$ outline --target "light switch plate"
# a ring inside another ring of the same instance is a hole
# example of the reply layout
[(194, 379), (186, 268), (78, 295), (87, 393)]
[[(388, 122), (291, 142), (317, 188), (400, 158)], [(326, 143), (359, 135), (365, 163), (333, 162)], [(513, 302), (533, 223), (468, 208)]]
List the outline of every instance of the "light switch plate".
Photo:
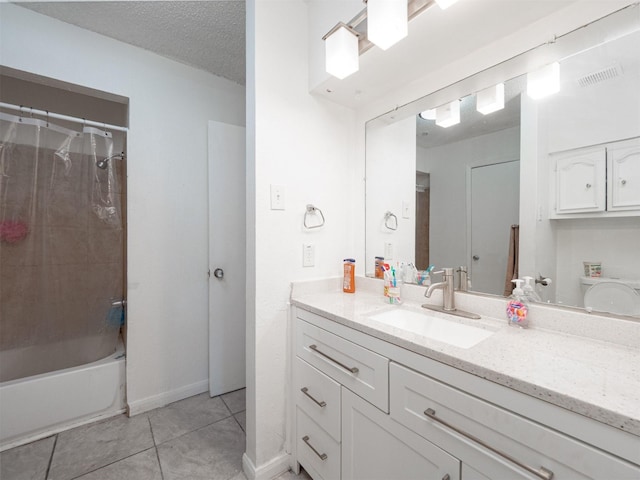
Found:
[(405, 219), (409, 219), (410, 217), (410, 209), (409, 202), (405, 201), (403, 201), (402, 204), (402, 217)]
[(271, 192), (271, 210), (285, 210), (285, 187), (281, 185), (276, 185), (272, 184), (270, 192)]
[(315, 244), (303, 244), (303, 267), (313, 267), (315, 264)]

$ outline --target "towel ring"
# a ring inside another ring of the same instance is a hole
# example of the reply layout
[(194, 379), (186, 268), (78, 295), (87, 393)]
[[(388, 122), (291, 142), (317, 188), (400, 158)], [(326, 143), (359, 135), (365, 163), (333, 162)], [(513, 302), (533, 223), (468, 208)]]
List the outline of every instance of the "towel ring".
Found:
[[(390, 211), (387, 211), (384, 216), (385, 223), (385, 227), (391, 230), (397, 230), (398, 224), (397, 216)], [(393, 217), (393, 225), (388, 224)]]
[[(325, 223), (325, 219), (323, 214), (321, 210), (311, 204), (307, 204), (303, 222), (305, 228), (310, 229), (322, 227)], [(308, 217), (315, 214), (316, 212), (320, 214), (321, 219), (321, 223), (314, 225), (308, 225), (307, 222)]]

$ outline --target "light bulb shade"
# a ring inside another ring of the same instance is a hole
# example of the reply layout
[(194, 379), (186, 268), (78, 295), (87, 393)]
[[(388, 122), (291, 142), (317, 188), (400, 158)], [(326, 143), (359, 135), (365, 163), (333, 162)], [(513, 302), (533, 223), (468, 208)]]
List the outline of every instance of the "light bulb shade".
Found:
[(505, 103), (504, 90), (504, 83), (499, 84), (478, 92), (476, 96), (476, 107), (479, 112), (485, 115), (495, 112), (504, 108)]
[(358, 39), (357, 35), (348, 29), (345, 25), (340, 25), (325, 38), (325, 49), (326, 71), (339, 79), (345, 78), (355, 72), (359, 70), (359, 52)]
[(460, 102), (457, 100), (442, 106), (436, 108), (436, 125), (446, 128), (460, 123)]
[(458, 1), (459, 0), (436, 0), (436, 2), (440, 7), (443, 10), (447, 8)]
[(555, 62), (540, 69), (527, 74), (527, 92), (528, 96), (534, 99), (540, 99), (549, 95), (556, 93), (560, 90), (560, 70), (559, 63)]
[(408, 35), (408, 4), (407, 0), (368, 0), (367, 5), (367, 35), (369, 40), (384, 51)]
[(436, 110), (434, 109), (430, 109), (422, 112), (419, 115), (422, 119), (427, 120), (435, 120), (436, 118)]

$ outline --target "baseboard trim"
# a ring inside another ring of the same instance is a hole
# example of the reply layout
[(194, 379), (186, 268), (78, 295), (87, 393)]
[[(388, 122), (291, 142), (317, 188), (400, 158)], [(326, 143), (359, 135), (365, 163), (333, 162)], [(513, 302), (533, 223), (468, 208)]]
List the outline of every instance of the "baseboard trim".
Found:
[(291, 469), (289, 463), (290, 459), (290, 455), (284, 452), (258, 468), (257, 469), (249, 457), (244, 453), (242, 458), (243, 470), (248, 480), (270, 480)]
[(209, 384), (208, 380), (204, 380), (156, 395), (138, 400), (127, 402), (127, 407), (129, 416), (134, 416), (169, 404), (201, 393), (207, 392), (209, 388)]

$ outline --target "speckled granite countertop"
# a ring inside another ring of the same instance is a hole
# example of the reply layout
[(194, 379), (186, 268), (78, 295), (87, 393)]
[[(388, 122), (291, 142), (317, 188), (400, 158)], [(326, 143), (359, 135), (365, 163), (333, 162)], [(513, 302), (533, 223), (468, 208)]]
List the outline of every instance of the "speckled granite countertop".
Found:
[[(455, 294), (458, 308), (481, 314), (482, 320), (468, 320), (422, 309), (424, 287), (404, 287), (404, 304), (400, 307), (384, 303), (380, 290), (381, 282), (372, 279), (358, 278), (358, 291), (354, 294), (342, 294), (338, 278), (293, 284), (291, 300), (293, 304), (346, 326), (459, 369), (594, 419), (640, 437), (640, 322), (631, 321), (542, 306), (530, 306), (531, 328), (525, 330), (508, 326), (501, 315), (506, 304), (505, 299)], [(407, 309), (494, 331), (493, 335), (470, 348), (464, 349), (370, 319), (371, 315), (395, 308)], [(437, 296), (428, 302), (441, 305), (441, 296)]]

